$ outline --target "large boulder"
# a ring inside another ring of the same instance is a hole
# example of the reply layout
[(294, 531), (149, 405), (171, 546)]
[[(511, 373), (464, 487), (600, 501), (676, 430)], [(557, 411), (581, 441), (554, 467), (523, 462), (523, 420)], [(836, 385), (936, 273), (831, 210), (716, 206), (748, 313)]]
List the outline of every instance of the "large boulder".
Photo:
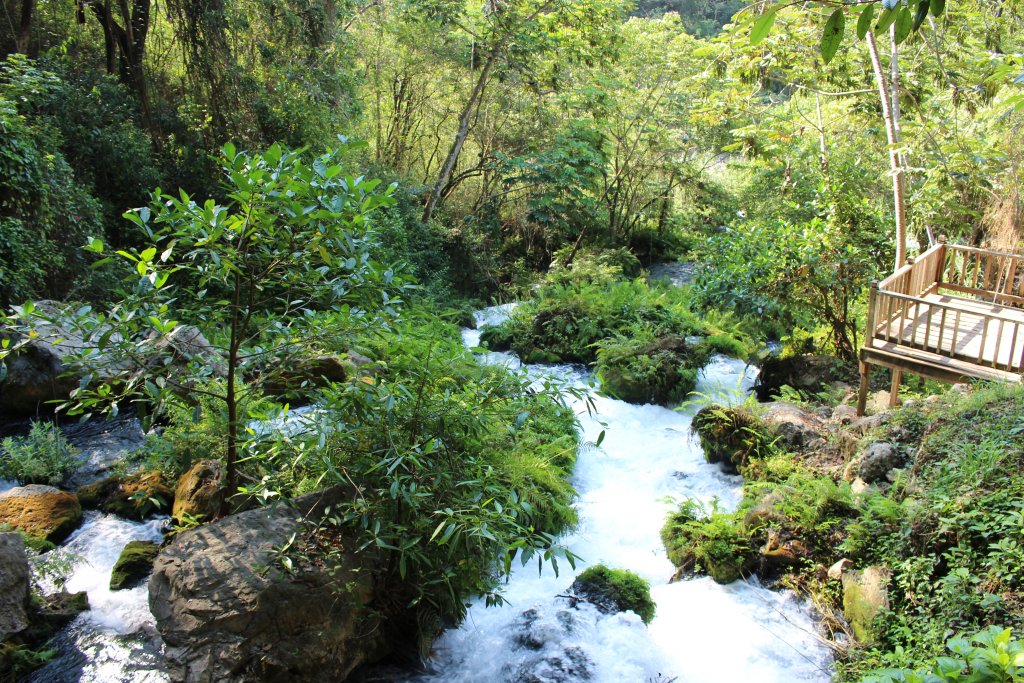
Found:
[(29, 567), (23, 540), (18, 533), (2, 533), (0, 537), (0, 643), (13, 635), (24, 631), (29, 625), (28, 611), (30, 594)]
[(157, 471), (145, 471), (123, 477), (117, 476), (109, 477), (99, 482), (81, 487), (77, 493), (81, 504), (87, 508), (94, 508), (126, 518), (140, 520), (155, 514), (165, 514), (170, 511), (174, 495), (161, 472)]
[(188, 517), (208, 521), (216, 517), (220, 512), (226, 493), (223, 464), (216, 460), (203, 460), (195, 462), (190, 469), (179, 478), (174, 494), (174, 502), (172, 510), (172, 518), (180, 524)]
[(246, 511), (179, 534), (157, 557), (149, 586), (149, 604), (166, 645), (173, 680), (189, 682), (212, 681), (226, 683), (343, 680), (358, 666), (381, 659), (393, 646), (385, 628), (382, 605), (373, 584), (374, 562), (369, 554), (354, 552), (355, 541), (338, 533), (332, 543), (337, 552), (312, 558), (295, 557), (286, 573), (276, 551), (294, 541), (300, 548), (308, 528), (303, 520), (322, 518), (324, 508), (352, 494), (339, 488), (299, 498), (290, 506), (282, 504)]
[(780, 444), (789, 450), (799, 451), (816, 449), (825, 445), (828, 432), (828, 427), (822, 419), (813, 413), (797, 405), (785, 402), (773, 402), (766, 406), (760, 417), (765, 424), (779, 439)]
[[(69, 369), (65, 362), (69, 355), (79, 352), (86, 346), (80, 333), (72, 328), (47, 323), (37, 325), (37, 335), (6, 360), (7, 374), (0, 384), (0, 414), (10, 417), (25, 417), (51, 412), (53, 408), (52, 401), (67, 399), (73, 389), (79, 385), (80, 378), (67, 374)], [(44, 318), (57, 319), (62, 313), (65, 307), (56, 302), (44, 300), (35, 304), (35, 308)], [(19, 340), (18, 335), (5, 330), (0, 330), (0, 335)]]
[(197, 327), (190, 325), (179, 325), (165, 335), (155, 335), (151, 336), (149, 355), (161, 359), (160, 364), (183, 367), (193, 360), (200, 360), (219, 377), (225, 377), (227, 373), (227, 366), (221, 351), (210, 342)]
[(773, 440), (766, 425), (748, 410), (744, 408), (712, 404), (702, 408), (695, 414), (691, 424), (691, 431), (698, 435), (706, 461), (711, 464), (720, 463), (725, 472), (736, 473), (751, 460), (762, 457), (770, 453)]
[(782, 358), (774, 357), (768, 358), (761, 367), (755, 386), (758, 401), (767, 401), (779, 395), (782, 386), (786, 385), (798, 390), (814, 394), (830, 386), (833, 382), (854, 379), (850, 376), (855, 373), (852, 364), (845, 364), (833, 357), (816, 355), (800, 355)]
[(61, 542), (78, 527), (82, 519), (82, 508), (75, 494), (44, 485), (29, 485), (11, 489), (0, 494), (0, 523), (5, 523), (34, 537), (56, 543)]
[(109, 586), (111, 591), (131, 588), (139, 584), (149, 575), (154, 561), (160, 550), (159, 544), (145, 541), (131, 541), (123, 549), (112, 570)]
[(881, 441), (877, 441), (870, 444), (857, 456), (848, 469), (846, 474), (847, 478), (853, 478), (854, 469), (857, 477), (869, 484), (882, 482), (886, 481), (889, 474), (893, 469), (900, 467), (903, 463), (903, 459), (897, 447), (892, 443)]

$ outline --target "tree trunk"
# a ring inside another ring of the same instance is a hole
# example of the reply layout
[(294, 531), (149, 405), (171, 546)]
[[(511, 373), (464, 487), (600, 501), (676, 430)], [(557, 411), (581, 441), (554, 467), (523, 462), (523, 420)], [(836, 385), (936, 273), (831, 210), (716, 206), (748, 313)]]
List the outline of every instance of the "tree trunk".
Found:
[[(882, 112), (886, 130), (889, 150), (890, 170), (892, 177), (896, 228), (895, 241), (895, 269), (901, 267), (906, 260), (906, 212), (903, 173), (899, 151), (898, 124), (894, 114), (889, 87), (879, 57), (876, 43), (872, 31), (867, 31), (866, 39), (880, 96)], [(899, 75), (895, 70), (893, 75)]]
[(490, 52), (479, 75), (469, 98), (460, 115), (458, 128), (454, 141), (442, 166), (435, 184), (427, 198), (422, 217), (423, 222), (428, 222), (442, 197), (447, 187), (448, 182), (457, 163), (463, 147), (468, 136), (470, 123), (473, 113), (481, 98), (489, 77), (489, 73), (498, 55), (500, 47), (495, 47)]
[(22, 0), (19, 29), (15, 43), (17, 52), (22, 54), (29, 55), (28, 51), (31, 34), (31, 30), (32, 20), (35, 8), (35, 0)]

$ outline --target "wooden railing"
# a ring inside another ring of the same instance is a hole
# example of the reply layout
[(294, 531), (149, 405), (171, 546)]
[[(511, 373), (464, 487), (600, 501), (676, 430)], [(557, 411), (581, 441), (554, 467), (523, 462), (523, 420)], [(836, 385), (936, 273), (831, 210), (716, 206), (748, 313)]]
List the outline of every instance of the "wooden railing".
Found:
[[(871, 288), (868, 309), (868, 328), (871, 339), (920, 350), (990, 368), (1016, 373), (1024, 371), (1024, 298), (1024, 257), (940, 242)], [(955, 295), (939, 300), (932, 296), (950, 292)]]

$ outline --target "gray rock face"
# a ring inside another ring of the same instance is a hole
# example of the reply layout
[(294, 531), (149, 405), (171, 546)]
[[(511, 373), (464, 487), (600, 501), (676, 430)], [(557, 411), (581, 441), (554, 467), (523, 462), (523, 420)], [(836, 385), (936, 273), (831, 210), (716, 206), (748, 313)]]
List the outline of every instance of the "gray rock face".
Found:
[[(297, 517), (316, 518), (325, 506), (345, 495), (335, 489), (295, 500), (295, 507), (258, 508), (182, 533), (157, 556), (149, 586), (149, 604), (165, 641), (173, 680), (199, 683), (288, 682), (343, 680), (358, 666), (378, 660), (389, 651), (379, 611), (372, 608), (376, 597), (368, 559), (343, 551), (331, 567), (296, 560), (292, 574), (280, 571), (273, 549), (282, 547), (304, 530)], [(352, 542), (337, 538), (342, 545)]]
[(22, 537), (15, 533), (2, 533), (0, 537), (0, 642), (4, 641), (28, 627), (29, 579), (29, 567)]
[(780, 439), (785, 447), (792, 450), (815, 448), (823, 444), (828, 430), (824, 421), (815, 414), (796, 405), (784, 402), (776, 402), (768, 405), (760, 417)]
[(902, 459), (897, 449), (893, 444), (886, 442), (876, 442), (869, 445), (859, 458), (858, 473), (860, 478), (867, 483), (873, 483), (884, 481), (891, 470), (901, 465)]

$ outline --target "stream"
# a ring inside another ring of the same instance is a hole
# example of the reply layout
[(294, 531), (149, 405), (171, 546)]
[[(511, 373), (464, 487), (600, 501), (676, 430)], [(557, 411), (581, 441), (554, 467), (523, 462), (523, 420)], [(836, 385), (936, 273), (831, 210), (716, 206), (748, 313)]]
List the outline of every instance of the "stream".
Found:
[[(688, 433), (696, 405), (684, 410), (634, 405), (595, 395), (596, 414), (590, 415), (582, 404), (572, 406), (580, 416), (584, 441), (572, 479), (578, 493), (579, 528), (562, 541), (583, 560), (573, 569), (561, 562), (558, 576), (547, 566), (540, 575), (535, 562), (515, 570), (504, 588), (507, 604), (496, 608), (474, 603), (461, 627), (447, 631), (435, 644), (429, 671), (417, 674), (377, 673), (364, 680), (399, 683), (684, 683), (829, 681), (831, 658), (816, 631), (813, 612), (791, 593), (766, 590), (754, 578), (723, 586), (705, 577), (669, 583), (675, 570), (665, 555), (658, 533), (675, 499), (696, 498), (732, 510), (742, 497), (742, 479), (705, 462), (699, 445)], [(107, 587), (112, 566), (128, 540), (160, 540), (164, 519), (140, 523), (89, 512), (84, 524), (61, 548), (80, 557), (67, 582), (67, 591), (87, 590), (91, 606), (58, 635), (59, 655), (28, 679), (33, 683), (161, 683), (168, 680), (148, 604), (146, 585), (112, 594)], [(586, 603), (572, 609), (564, 596), (576, 573), (596, 562), (633, 571), (650, 582), (658, 613), (648, 628), (631, 612), (605, 616)], [(719, 356), (702, 372), (697, 393), (712, 400), (723, 394), (740, 395), (751, 387), (756, 372), (739, 361)], [(552, 377), (584, 387), (592, 378), (581, 366), (525, 366), (533, 378)], [(462, 331), (467, 347), (478, 346), (481, 326), (498, 323), (512, 308), (508, 304), (477, 312), (478, 329)], [(486, 353), (483, 361), (523, 367), (514, 354)], [(602, 431), (606, 434), (600, 448), (593, 446)]]

